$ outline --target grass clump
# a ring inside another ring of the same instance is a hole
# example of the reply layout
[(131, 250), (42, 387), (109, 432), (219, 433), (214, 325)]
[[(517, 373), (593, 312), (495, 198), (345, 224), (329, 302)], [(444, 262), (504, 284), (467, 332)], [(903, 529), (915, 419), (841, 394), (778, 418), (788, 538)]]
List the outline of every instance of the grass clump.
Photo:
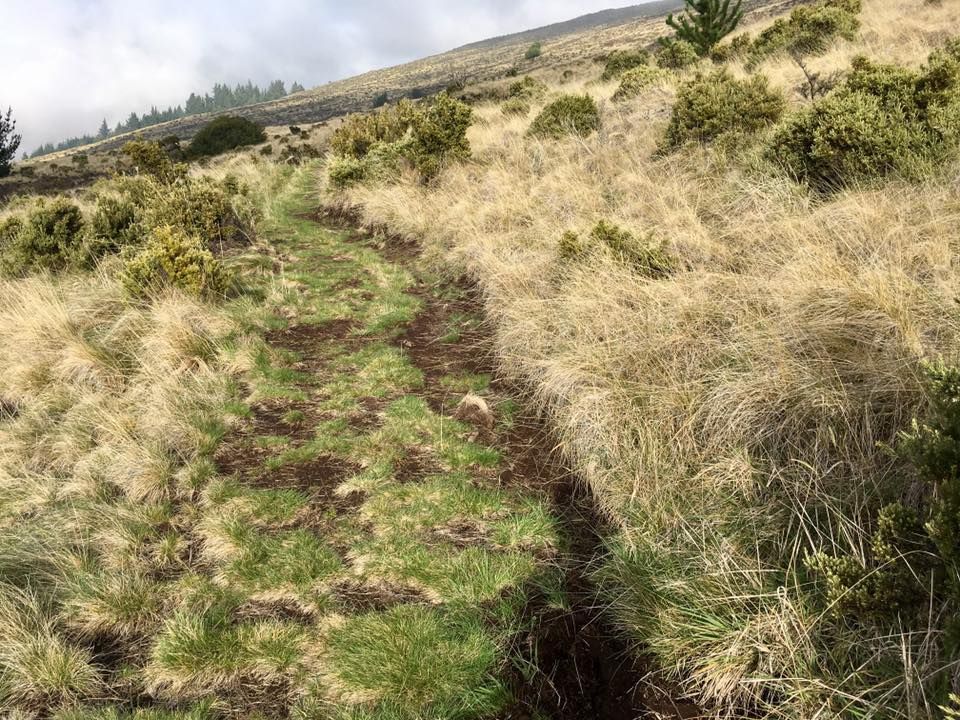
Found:
[(629, 70), (622, 74), (620, 85), (612, 97), (614, 102), (622, 102), (634, 98), (650, 86), (666, 77), (667, 73), (661, 69), (643, 65)]
[(262, 127), (245, 118), (230, 116), (222, 116), (213, 120), (202, 128), (194, 137), (187, 150), (188, 156), (193, 159), (218, 155), (236, 148), (259, 144), (266, 141), (266, 136)]
[(590, 95), (563, 95), (545, 107), (532, 123), (528, 131), (531, 136), (546, 138), (558, 138), (570, 134), (586, 136), (598, 130), (600, 126), (600, 112), (595, 100)]
[(510, 116), (516, 116), (525, 117), (530, 114), (531, 106), (529, 101), (523, 98), (516, 97), (507, 99), (501, 106), (501, 109), (504, 114)]
[(546, 95), (548, 88), (546, 84), (532, 76), (526, 75), (522, 79), (512, 83), (508, 89), (508, 97), (511, 99), (521, 99), (530, 101), (538, 99)]
[(611, 254), (614, 259), (629, 266), (640, 275), (649, 279), (663, 279), (673, 274), (677, 266), (675, 259), (671, 257), (662, 244), (654, 241), (651, 236), (641, 239), (622, 227), (605, 220), (599, 220), (585, 238), (572, 231), (563, 232), (557, 249), (561, 260), (571, 261), (583, 258), (595, 250), (602, 250)]
[(786, 103), (782, 93), (771, 88), (766, 78), (760, 75), (742, 81), (735, 79), (727, 70), (720, 70), (708, 75), (700, 74), (680, 86), (664, 139), (664, 148), (674, 149), (688, 142), (710, 143), (728, 135), (751, 135), (778, 121), (785, 110)]
[(629, 70), (649, 65), (650, 55), (646, 50), (632, 51), (619, 50), (611, 53), (607, 59), (605, 65), (604, 70), (601, 76), (601, 81), (609, 81), (619, 77)]
[(175, 287), (197, 297), (212, 298), (225, 296), (231, 283), (230, 274), (197, 237), (188, 235), (181, 230), (170, 226), (164, 226), (156, 229), (143, 247), (127, 255), (121, 277), (125, 287), (132, 295), (147, 296), (155, 295), (170, 287)]
[(830, 192), (848, 185), (874, 181), (892, 175), (918, 180), (953, 155), (960, 139), (960, 41), (955, 40), (931, 55), (926, 66), (917, 71), (894, 65), (876, 64), (864, 58), (857, 58), (847, 79), (832, 92), (809, 108), (790, 116), (774, 137), (768, 153), (771, 159), (782, 163), (790, 174), (819, 191)]
[(436, 609), (414, 605), (397, 607), (384, 613), (372, 613), (335, 621), (327, 632), (321, 657), (320, 682), (328, 700), (352, 699), (377, 709), (370, 715), (400, 720), (438, 720), (450, 718), (485, 717), (499, 711), (508, 699), (507, 690), (495, 675), (499, 655), (497, 645), (479, 618), (469, 615), (459, 618)]

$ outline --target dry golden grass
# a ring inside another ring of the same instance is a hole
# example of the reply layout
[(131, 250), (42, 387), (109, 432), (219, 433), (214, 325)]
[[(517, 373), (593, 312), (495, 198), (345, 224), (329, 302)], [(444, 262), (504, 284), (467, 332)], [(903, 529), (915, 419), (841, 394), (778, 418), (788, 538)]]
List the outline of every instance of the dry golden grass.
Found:
[[(607, 575), (614, 575), (622, 619), (650, 647), (684, 688), (721, 714), (759, 705), (774, 716), (831, 717), (838, 705), (909, 718), (935, 716), (923, 689), (929, 673), (943, 671), (946, 660), (934, 655), (935, 617), (927, 636), (858, 637), (841, 631), (809, 605), (791, 577), (807, 552), (821, 547), (863, 550), (864, 532), (857, 510), (867, 498), (889, 491), (898, 469), (886, 450), (923, 404), (917, 365), (923, 358), (956, 360), (960, 322), (955, 303), (960, 279), (954, 262), (960, 205), (960, 165), (953, 164), (920, 186), (892, 182), (882, 189), (849, 190), (826, 201), (811, 197), (753, 152), (734, 159), (714, 150), (690, 149), (665, 157), (654, 156), (674, 94), (673, 82), (661, 83), (626, 104), (608, 102), (616, 86), (589, 82), (568, 84), (563, 91), (586, 91), (602, 103), (603, 129), (591, 138), (542, 143), (524, 136), (529, 120), (485, 105), (470, 133), (475, 161), (446, 169), (438, 185), (424, 188), (411, 176), (394, 185), (353, 189), (347, 196), (369, 223), (422, 241), (426, 256), (439, 268), (469, 271), (483, 290), (503, 369), (526, 385), (553, 422), (562, 447), (620, 531)], [(958, 5), (866, 0), (860, 41), (839, 44), (813, 64), (815, 69), (844, 69), (856, 53), (916, 66), (960, 24)], [(650, 281), (605, 255), (574, 263), (560, 261), (556, 247), (564, 230), (587, 231), (601, 218), (662, 240), (685, 269), (668, 279)], [(803, 74), (792, 60), (770, 59), (760, 69), (798, 105)], [(899, 680), (887, 675), (872, 688), (869, 674), (885, 661), (901, 667)], [(835, 665), (822, 659), (839, 637), (850, 644)]]

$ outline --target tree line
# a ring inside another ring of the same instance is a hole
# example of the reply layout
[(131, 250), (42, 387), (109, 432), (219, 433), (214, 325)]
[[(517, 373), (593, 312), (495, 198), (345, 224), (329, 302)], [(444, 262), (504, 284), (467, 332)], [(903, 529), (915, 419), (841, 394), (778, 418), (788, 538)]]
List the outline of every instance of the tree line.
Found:
[(79, 137), (70, 138), (56, 144), (51, 142), (43, 144), (28, 156), (38, 157), (59, 151), (91, 144), (109, 137), (150, 127), (162, 123), (188, 116), (209, 112), (222, 111), (268, 101), (278, 100), (292, 93), (302, 92), (305, 88), (295, 81), (288, 91), (283, 80), (275, 80), (263, 89), (249, 81), (245, 84), (238, 84), (232, 88), (226, 84), (215, 84), (211, 92), (200, 95), (192, 92), (184, 104), (160, 110), (155, 106), (142, 115), (132, 111), (125, 121), (118, 122), (112, 130), (104, 118), (96, 135), (85, 134)]

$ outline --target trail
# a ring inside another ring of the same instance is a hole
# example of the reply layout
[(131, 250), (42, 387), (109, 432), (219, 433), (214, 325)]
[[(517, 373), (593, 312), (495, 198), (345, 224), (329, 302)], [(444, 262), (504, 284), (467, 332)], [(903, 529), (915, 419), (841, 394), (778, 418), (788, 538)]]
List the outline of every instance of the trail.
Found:
[[(394, 238), (370, 235), (343, 218), (308, 209), (311, 195), (305, 192), (285, 210), (283, 239), (273, 245), (289, 299), (269, 321), (277, 326), (266, 335), (269, 359), (261, 367), (250, 415), (226, 440), (217, 455), (221, 471), (239, 478), (249, 489), (298, 491), (310, 499), (305, 509), (283, 522), (282, 529), (310, 532), (332, 548), (344, 568), (327, 580), (333, 603), (352, 620), (415, 606), (444, 618), (476, 617), (495, 636), (500, 656), (475, 687), (462, 690), (483, 697), (494, 687), (511, 699), (494, 714), (504, 720), (532, 718), (622, 720), (651, 716), (651, 708), (666, 716), (691, 717), (690, 709), (650, 698), (643, 665), (616, 634), (596, 600), (586, 570), (600, 549), (602, 526), (589, 498), (556, 456), (543, 422), (523, 407), (522, 393), (498, 377), (481, 303), (471, 287), (434, 278), (419, 267), (417, 247)], [(457, 422), (452, 415), (467, 391), (482, 396), (493, 411), (493, 426)], [(339, 678), (352, 692), (391, 691), (360, 674), (360, 678)], [(472, 576), (475, 567), (491, 568), (490, 579)], [(458, 700), (441, 697), (437, 702), (454, 707)], [(296, 619), (297, 602), (284, 610)]]

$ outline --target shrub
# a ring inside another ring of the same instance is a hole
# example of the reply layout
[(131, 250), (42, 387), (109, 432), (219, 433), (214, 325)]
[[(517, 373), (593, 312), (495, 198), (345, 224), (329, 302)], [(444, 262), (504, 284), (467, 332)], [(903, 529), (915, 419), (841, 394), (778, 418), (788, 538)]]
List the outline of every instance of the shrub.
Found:
[(372, 107), (375, 109), (382, 107), (388, 103), (389, 97), (388, 92), (381, 92), (374, 97), (372, 103)]
[(784, 52), (797, 56), (819, 55), (824, 52), (839, 38), (853, 40), (860, 26), (859, 15), (861, 8), (861, 0), (825, 0), (815, 5), (796, 7), (788, 19), (780, 19), (761, 33), (754, 42), (749, 52), (749, 61), (753, 66), (769, 56)]
[(82, 170), (87, 168), (89, 164), (89, 156), (84, 153), (78, 153), (71, 156), (71, 161), (78, 169)]
[(683, 40), (672, 40), (664, 43), (656, 56), (657, 65), (661, 68), (666, 69), (681, 70), (695, 64), (699, 59), (697, 52), (693, 45)]
[(665, 148), (675, 148), (689, 141), (710, 142), (730, 133), (752, 134), (778, 121), (785, 110), (785, 100), (781, 93), (770, 88), (766, 77), (760, 75), (741, 81), (736, 79), (725, 70), (720, 70), (708, 75), (700, 74), (680, 86), (664, 141)]
[(608, 81), (619, 77), (628, 70), (648, 65), (649, 61), (649, 54), (646, 50), (634, 51), (624, 51), (621, 50), (612, 52), (606, 62), (604, 70), (601, 76), (601, 80)]
[(542, 46), (539, 41), (533, 43), (527, 50), (524, 56), (526, 60), (533, 60), (540, 57), (542, 54)]
[(187, 154), (192, 158), (197, 158), (217, 155), (236, 148), (262, 143), (267, 139), (262, 127), (245, 118), (230, 116), (221, 116), (211, 121), (198, 132), (190, 144)]
[(239, 229), (232, 208), (230, 198), (224, 187), (207, 177), (189, 178), (159, 192), (152, 193), (145, 203), (143, 211), (143, 225), (150, 230), (169, 226), (189, 236), (199, 238), (207, 247), (216, 248), (223, 242), (231, 241)]
[(509, 98), (514, 98), (530, 100), (538, 99), (546, 95), (548, 88), (546, 84), (537, 79), (527, 75), (523, 79), (511, 84), (508, 90), (508, 94)]
[(623, 74), (620, 86), (611, 98), (616, 102), (621, 102), (635, 97), (648, 87), (668, 75), (664, 70), (648, 66), (642, 66), (630, 70)]
[(868, 182), (894, 174), (911, 179), (922, 177), (931, 167), (946, 160), (956, 149), (960, 134), (960, 42), (954, 40), (945, 48), (932, 54), (926, 66), (918, 71), (891, 65), (875, 64), (858, 57), (847, 79), (832, 92), (811, 107), (792, 115), (774, 137), (768, 152), (770, 159), (781, 163), (795, 177), (819, 191), (828, 192), (852, 183)]
[(507, 100), (501, 105), (502, 112), (506, 115), (527, 116), (531, 109), (530, 103), (523, 98), (515, 97)]
[(117, 252), (126, 246), (134, 244), (138, 241), (141, 231), (139, 224), (139, 210), (132, 200), (127, 196), (122, 195), (118, 196), (106, 195), (98, 198), (97, 205), (90, 222), (84, 250), (85, 260), (87, 264), (109, 254)]
[(83, 253), (84, 221), (79, 207), (67, 198), (57, 198), (51, 201), (41, 198), (23, 221), (8, 221), (3, 225), (2, 240), (2, 265), (5, 274), (19, 275), (29, 271), (40, 270), (58, 271), (79, 263)]
[(598, 107), (593, 98), (588, 95), (563, 95), (545, 107), (531, 125), (528, 132), (532, 136), (557, 138), (567, 134), (577, 134), (585, 136), (599, 129), (600, 125), (600, 116)]
[(172, 182), (186, 175), (186, 169), (182, 166), (174, 164), (166, 150), (159, 143), (146, 141), (138, 139), (126, 143), (122, 149), (122, 153), (130, 160), (137, 172), (152, 176), (164, 184)]
[(630, 265), (640, 274), (650, 279), (662, 279), (672, 274), (675, 270), (675, 261), (665, 250), (662, 244), (654, 242), (651, 235), (644, 239), (637, 238), (630, 232), (604, 220), (600, 220), (590, 232), (589, 238), (590, 244), (606, 247), (617, 259)]
[(605, 220), (599, 220), (584, 240), (577, 232), (567, 231), (561, 237), (558, 248), (560, 259), (566, 261), (572, 261), (587, 255), (594, 250), (603, 250), (612, 254), (615, 259), (631, 266), (637, 272), (648, 279), (662, 279), (672, 274), (676, 268), (675, 260), (665, 251), (662, 243), (655, 243), (650, 235), (645, 239), (639, 239), (627, 230)]
[(750, 33), (744, 33), (737, 36), (727, 43), (718, 43), (711, 48), (709, 55), (710, 59), (715, 63), (719, 64), (743, 58), (750, 52), (753, 42)]
[(230, 284), (230, 277), (222, 265), (203, 245), (199, 238), (190, 236), (178, 229), (168, 226), (156, 228), (146, 244), (136, 252), (127, 252), (121, 278), (126, 289), (135, 296), (151, 296), (169, 287), (175, 287), (198, 297), (208, 298), (225, 295)]
[(472, 109), (464, 103), (452, 98), (447, 93), (440, 93), (426, 110), (416, 115), (413, 124), (412, 160), (423, 177), (431, 178), (438, 172), (441, 165), (448, 160), (461, 160), (470, 157), (470, 147), (466, 134), (472, 120)]
[(394, 105), (380, 109), (377, 113), (363, 115), (357, 114), (349, 116), (341, 126), (335, 130), (331, 139), (331, 151), (338, 156), (362, 159), (376, 143), (391, 143), (401, 140), (410, 130), (418, 111), (417, 106), (404, 98)]
[(269, 156), (273, 154), (274, 150), (273, 145), (265, 145), (260, 151), (260, 155), (265, 156)]

